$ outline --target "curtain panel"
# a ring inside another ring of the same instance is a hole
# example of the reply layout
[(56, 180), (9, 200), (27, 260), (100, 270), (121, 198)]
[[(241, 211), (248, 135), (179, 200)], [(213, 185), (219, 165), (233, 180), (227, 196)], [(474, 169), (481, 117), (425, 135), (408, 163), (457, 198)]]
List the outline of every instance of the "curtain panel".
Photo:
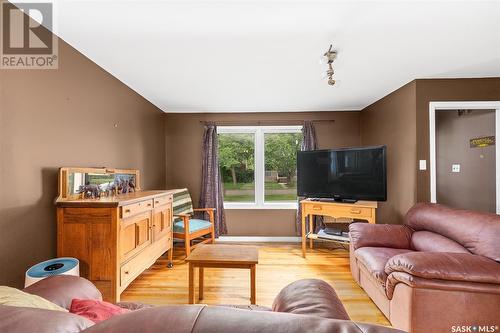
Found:
[(227, 227), (225, 219), (225, 213), (223, 203), (223, 190), (219, 167), (218, 154), (218, 143), (217, 128), (215, 123), (205, 123), (202, 145), (202, 176), (201, 191), (199, 203), (199, 208), (215, 208), (214, 226), (216, 238), (223, 234), (227, 234)]
[[(310, 151), (318, 149), (318, 141), (316, 135), (314, 123), (311, 121), (304, 121), (302, 130), (303, 138), (301, 147), (301, 151)], [(298, 197), (298, 206), (296, 220), (296, 231), (297, 235), (301, 236), (301, 227), (302, 211), (300, 203), (301, 200), (306, 199), (305, 197)], [(324, 227), (323, 220), (319, 215), (314, 218), (314, 232), (317, 232)], [(310, 221), (306, 220), (306, 229), (309, 233), (309, 222)]]

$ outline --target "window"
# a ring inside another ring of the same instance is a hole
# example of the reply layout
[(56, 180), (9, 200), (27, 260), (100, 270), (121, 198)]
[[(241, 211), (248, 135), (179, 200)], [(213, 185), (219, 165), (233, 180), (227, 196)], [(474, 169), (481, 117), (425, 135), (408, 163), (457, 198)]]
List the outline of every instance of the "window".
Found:
[(302, 141), (301, 126), (218, 126), (219, 146), (219, 162), (224, 190), (224, 204), (226, 208), (233, 209), (258, 208), (268, 208), (287, 209), (297, 208), (296, 169), (296, 157)]
[(254, 178), (255, 170), (255, 164), (254, 160), (255, 154), (255, 135), (252, 133), (227, 133), (223, 134), (219, 134), (219, 164), (224, 184), (224, 202), (255, 202), (255, 182)]

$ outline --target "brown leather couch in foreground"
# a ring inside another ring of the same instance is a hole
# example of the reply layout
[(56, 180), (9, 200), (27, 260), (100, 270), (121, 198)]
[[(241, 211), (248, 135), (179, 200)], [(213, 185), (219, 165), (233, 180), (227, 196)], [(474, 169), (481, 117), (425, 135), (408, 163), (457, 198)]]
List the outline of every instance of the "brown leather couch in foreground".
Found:
[[(72, 333), (76, 332), (95, 333), (151, 333), (155, 332), (176, 333), (189, 333), (193, 332), (216, 333), (230, 332), (245, 333), (249, 332), (270, 333), (284, 332), (291, 333), (299, 332), (388, 333), (401, 331), (379, 326), (351, 322), (332, 287), (322, 280), (300, 280), (284, 288), (275, 299), (272, 309), (248, 306), (244, 309), (221, 306), (187, 305), (177, 306), (145, 307), (141, 304), (127, 303), (119, 303), (120, 306), (138, 310), (116, 316), (96, 324), (82, 317), (65, 312), (0, 305), (0, 332)], [(27, 293), (35, 294), (68, 309), (72, 299), (101, 299), (101, 295), (94, 285), (85, 279), (71, 276), (55, 276), (41, 281), (25, 289)]]
[(500, 215), (453, 209), (435, 204), (416, 204), (406, 215), (404, 225), (392, 225), (356, 223), (350, 225), (350, 263), (353, 277), (368, 294), (390, 321), (394, 327), (414, 333), (441, 332), (457, 332), (456, 326), (500, 326)]

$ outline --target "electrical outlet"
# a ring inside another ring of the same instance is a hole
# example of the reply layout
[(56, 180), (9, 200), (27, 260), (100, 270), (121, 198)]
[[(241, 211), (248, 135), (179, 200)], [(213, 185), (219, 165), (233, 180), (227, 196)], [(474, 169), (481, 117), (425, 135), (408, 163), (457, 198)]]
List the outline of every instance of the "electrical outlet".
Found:
[(426, 160), (419, 160), (419, 170), (427, 170), (427, 165)]
[(455, 173), (459, 173), (460, 171), (460, 164), (452, 164), (452, 172)]

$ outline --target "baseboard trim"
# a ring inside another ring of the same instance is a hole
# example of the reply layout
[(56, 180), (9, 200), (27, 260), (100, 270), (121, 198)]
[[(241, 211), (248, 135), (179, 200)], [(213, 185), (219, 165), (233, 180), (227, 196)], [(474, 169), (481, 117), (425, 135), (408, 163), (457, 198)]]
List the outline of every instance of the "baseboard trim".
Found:
[(248, 236), (220, 236), (217, 240), (217, 242), (285, 242), (289, 243), (291, 242), (296, 243), (301, 242), (301, 237), (274, 237)]

